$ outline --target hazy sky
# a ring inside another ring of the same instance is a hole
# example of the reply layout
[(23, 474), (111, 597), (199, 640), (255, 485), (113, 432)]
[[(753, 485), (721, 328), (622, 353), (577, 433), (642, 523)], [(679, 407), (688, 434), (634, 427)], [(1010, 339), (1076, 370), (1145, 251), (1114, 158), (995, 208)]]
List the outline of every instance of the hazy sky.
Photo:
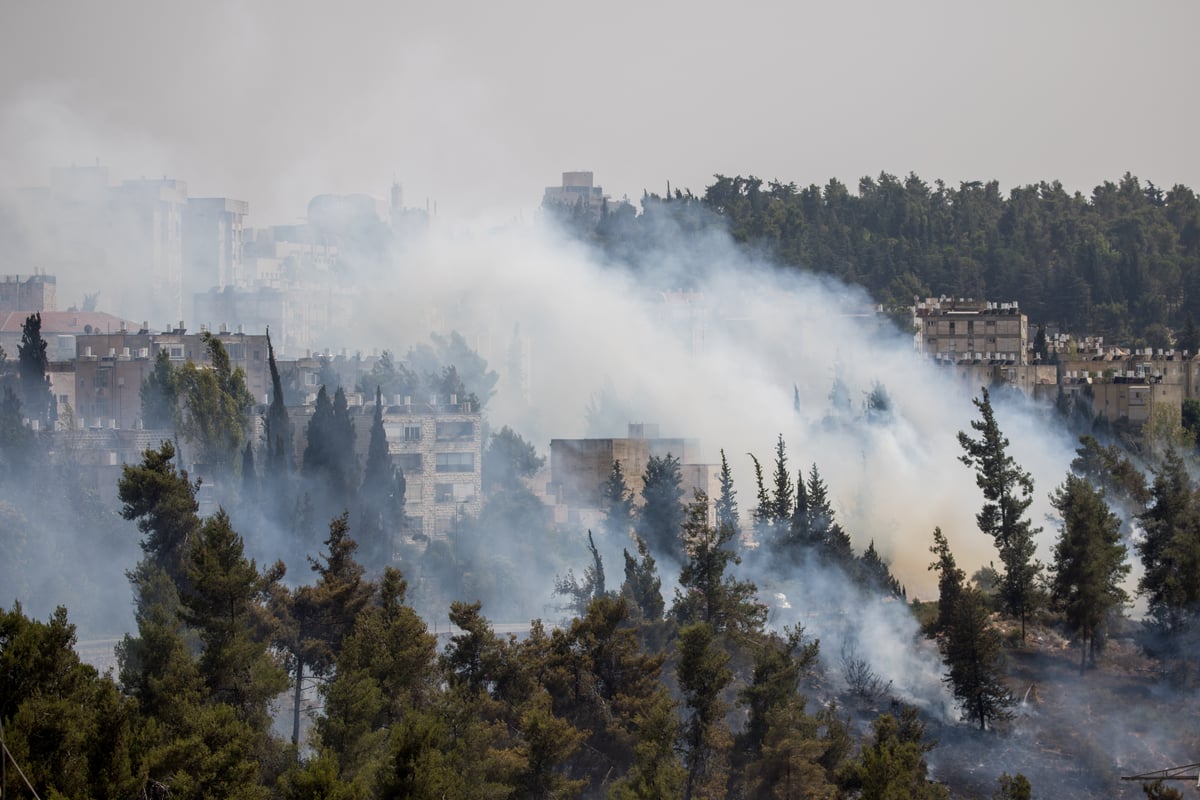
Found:
[(954, 0), (839, 2), (511, 2), (66, 2), (6, 0), (0, 7), (0, 183), (24, 185), (43, 182), (47, 166), (102, 162), (115, 178), (169, 175), (187, 180), (190, 195), (227, 195), (250, 201), (253, 224), (283, 223), (303, 215), (309, 196), (322, 191), (385, 194), (393, 175), (403, 183), (410, 206), (436, 200), (443, 216), (490, 210), (529, 216), (563, 170), (589, 169), (614, 197), (664, 190), (667, 183), (701, 192), (715, 173), (755, 175), (803, 184), (889, 172), (956, 181), (997, 178), (1004, 188), (1046, 178), (1083, 190), (1128, 171), (1160, 184), (1200, 186), (1200, 158), (1196, 156), (1199, 5), (1195, 0), (977, 3)]

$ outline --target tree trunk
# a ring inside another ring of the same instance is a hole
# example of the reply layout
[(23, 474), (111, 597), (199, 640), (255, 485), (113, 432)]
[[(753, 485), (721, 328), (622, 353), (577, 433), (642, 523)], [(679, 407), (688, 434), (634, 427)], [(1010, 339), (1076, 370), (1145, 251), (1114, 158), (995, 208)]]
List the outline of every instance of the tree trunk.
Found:
[(297, 656), (296, 669), (296, 677), (294, 693), (293, 725), (292, 742), (293, 746), (297, 748), (297, 759), (299, 759), (298, 749), (301, 712), (302, 692), (302, 686), (304, 667), (303, 661)]

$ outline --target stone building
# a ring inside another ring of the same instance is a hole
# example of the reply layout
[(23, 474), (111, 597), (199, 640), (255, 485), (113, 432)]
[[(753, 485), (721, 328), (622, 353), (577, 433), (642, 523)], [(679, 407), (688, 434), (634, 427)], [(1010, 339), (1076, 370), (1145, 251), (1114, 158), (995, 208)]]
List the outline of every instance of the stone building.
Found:
[(663, 458), (669, 455), (679, 460), (684, 493), (683, 502), (691, 502), (694, 490), (702, 490), (708, 495), (711, 505), (719, 493), (719, 466), (700, 463), (700, 447), (697, 439), (659, 437), (657, 424), (630, 424), (627, 438), (553, 439), (550, 444), (550, 482), (547, 488), (547, 500), (555, 509), (554, 519), (558, 522), (577, 522), (591, 519), (601, 504), (601, 487), (610, 476), (614, 462), (620, 462), (627, 486), (633, 494), (635, 503), (640, 505), (645, 469), (651, 457)]
[(945, 298), (931, 298), (917, 304), (915, 311), (920, 351), (940, 361), (1005, 361), (1022, 366), (1029, 362), (1028, 317), (1019, 311), (1017, 303), (993, 303), (981, 301)]

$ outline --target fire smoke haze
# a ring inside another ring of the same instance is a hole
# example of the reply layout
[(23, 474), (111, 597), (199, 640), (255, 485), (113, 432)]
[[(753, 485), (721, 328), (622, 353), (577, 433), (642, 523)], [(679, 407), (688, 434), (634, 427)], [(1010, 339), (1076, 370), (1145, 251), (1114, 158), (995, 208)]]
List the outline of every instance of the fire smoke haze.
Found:
[(115, 177), (181, 177), (193, 196), (229, 196), (250, 201), (253, 225), (281, 224), (302, 216), (308, 199), (319, 192), (384, 194), (393, 175), (404, 184), (409, 205), (436, 201), (443, 216), (492, 210), (528, 215), (562, 170), (591, 169), (614, 198), (677, 186), (702, 191), (715, 172), (810, 183), (836, 177), (851, 185), (882, 170), (949, 182), (998, 179), (1002, 188), (1053, 178), (1084, 192), (1127, 171), (1162, 185), (1200, 185), (1192, 138), (1200, 120), (1191, 85), (1200, 63), (1192, 38), (1200, 23), (1200, 6), (1191, 1), (1048, 3), (1027, 0), (984, 7), (945, 0), (838, 3), (638, 3), (620, 0), (587, 6), (522, 0), (512, 3), (289, 2), (172, 4), (167, 3), (6, 2), (0, 10), (0, 172), (4, 184), (41, 185), (48, 167), (103, 162)]
[[(859, 316), (868, 300), (852, 290), (799, 276), (783, 284), (714, 239), (702, 259), (676, 259), (666, 241), (661, 266), (700, 281), (699, 338), (689, 308), (661, 300), (575, 245), (544, 234), (534, 224), (541, 193), (563, 170), (590, 169), (614, 198), (678, 186), (701, 192), (715, 171), (806, 183), (912, 170), (927, 180), (999, 179), (1002, 187), (1053, 178), (1083, 192), (1128, 170), (1157, 183), (1200, 185), (1190, 137), (1200, 111), (1186, 102), (1200, 59), (1189, 38), (1200, 26), (1200, 7), (1190, 2), (1059, 4), (1021, 2), (990, 9), (927, 0), (914, 4), (604, 4), (585, 9), (550, 3), (487, 4), (289, 3), (159, 5), (131, 3), (9, 3), (0, 10), (0, 187), (44, 185), (51, 167), (100, 162), (114, 179), (167, 176), (187, 181), (189, 195), (247, 199), (254, 226), (294, 222), (319, 192), (384, 194), (393, 177), (404, 184), (406, 205), (438, 204), (430, 241), (399, 258), (394, 285), (377, 287), (341, 346), (402, 352), (435, 330), (464, 331), (501, 374), (514, 323), (530, 343), (532, 410), (499, 395), (489, 411), (493, 427), (511, 422), (545, 454), (551, 437), (583, 436), (587, 405), (609, 384), (617, 420), (659, 422), (664, 434), (700, 438), (709, 462), (724, 448), (732, 464), (744, 515), (755, 502), (749, 451), (770, 467), (776, 435), (785, 435), (793, 472), (816, 461), (859, 552), (872, 538), (914, 593), (930, 596), (927, 547), (935, 524), (944, 528), (962, 565), (971, 569), (996, 557), (973, 523), (981, 499), (953, 437), (975, 416), (967, 394)], [(1038, 509), (1065, 472), (1073, 446), (1027, 413), (1005, 407), (999, 417), (1018, 461), (1036, 476)], [(840, 374), (858, 410), (876, 380), (892, 395), (896, 415), (885, 425), (827, 419), (831, 386)], [(62, 306), (81, 298), (82, 288), (59, 285)], [(1054, 531), (1047, 525), (1040, 554), (1045, 560)], [(171, 319), (153, 309), (138, 318)]]

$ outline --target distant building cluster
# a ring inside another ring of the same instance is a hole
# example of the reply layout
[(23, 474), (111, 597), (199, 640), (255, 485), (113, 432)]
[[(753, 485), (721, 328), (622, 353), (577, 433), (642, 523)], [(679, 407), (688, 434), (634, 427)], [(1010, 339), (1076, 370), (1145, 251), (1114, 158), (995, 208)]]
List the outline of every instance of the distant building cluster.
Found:
[(27, 291), (49, 293), (41, 298), (20, 299), (21, 309), (7, 308), (0, 296), (0, 310), (55, 309), (54, 277), (70, 276), (76, 284), (95, 287), (95, 294), (75, 304), (90, 311), (99, 296), (120, 313), (142, 317), (151, 309), (169, 320), (194, 319), (214, 327), (224, 323), (260, 330), (271, 328), (279, 352), (296, 354), (327, 340), (352, 310), (352, 298), (359, 290), (356, 279), (379, 266), (396, 243), (418, 236), (429, 224), (426, 210), (404, 208), (402, 188), (393, 182), (388, 204), (366, 195), (322, 195), (312, 199), (304, 223), (256, 228), (247, 227), (248, 202), (222, 197), (189, 197), (186, 182), (169, 178), (110, 181), (107, 168), (74, 166), (53, 171), (49, 185), (22, 190), (23, 250), (9, 254), (9, 259), (36, 273)]
[(546, 187), (543, 197), (543, 207), (557, 210), (568, 215), (575, 215), (582, 219), (594, 222), (599, 221), (605, 213), (615, 211), (618, 204), (629, 205), (627, 200), (614, 201), (606, 195), (601, 187), (594, 184), (594, 177), (592, 171), (570, 171), (562, 173), (562, 182), (560, 186)]
[(1136, 426), (1146, 423), (1155, 405), (1168, 405), (1178, 409), (1185, 399), (1200, 399), (1200, 358), (1195, 354), (1166, 349), (1129, 349), (1105, 345), (1102, 337), (1075, 338), (1060, 332), (1045, 334), (1045, 359), (1034, 353), (1027, 316), (1019, 311), (1017, 302), (995, 303), (942, 297), (918, 301), (913, 309), (917, 349), (953, 371), (965, 391), (977, 393), (979, 386), (1010, 386), (1035, 399), (1049, 403), (1065, 398), (1087, 410), (1095, 418), (1113, 422), (1124, 421)]

